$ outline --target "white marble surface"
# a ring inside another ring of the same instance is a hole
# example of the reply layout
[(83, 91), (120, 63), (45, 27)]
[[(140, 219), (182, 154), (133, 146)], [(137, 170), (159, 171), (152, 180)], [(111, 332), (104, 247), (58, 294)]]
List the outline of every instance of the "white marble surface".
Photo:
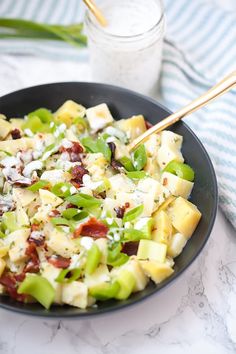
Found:
[[(181, 354), (190, 353), (227, 354), (236, 353), (236, 234), (219, 210), (213, 232), (203, 252), (190, 268), (173, 284), (159, 294), (140, 304), (123, 311), (91, 319), (77, 320), (47, 320), (27, 317), (0, 309), (0, 354), (26, 354), (30, 353), (39, 354), (74, 354), (78, 353), (95, 354), (116, 354), (121, 353), (138, 354), (149, 353)], [(49, 82), (64, 81), (88, 81), (90, 77), (89, 69), (86, 63), (65, 62), (27, 57), (0, 55), (0, 95), (25, 87)]]

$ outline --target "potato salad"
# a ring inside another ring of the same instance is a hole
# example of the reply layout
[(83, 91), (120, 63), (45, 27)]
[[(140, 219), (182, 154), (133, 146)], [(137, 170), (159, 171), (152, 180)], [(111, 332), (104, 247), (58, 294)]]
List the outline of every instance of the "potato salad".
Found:
[(86, 108), (68, 99), (55, 113), (45, 108), (39, 108), (22, 118), (13, 118), (0, 115), (0, 293), (23, 303), (38, 302), (47, 309), (54, 304), (74, 306), (83, 309), (110, 299), (125, 300), (135, 292), (142, 291), (150, 281), (157, 284), (171, 276), (174, 271), (174, 260), (182, 251), (198, 224), (201, 214), (197, 207), (188, 200), (194, 185), (194, 171), (184, 160), (181, 150), (183, 137), (170, 131), (152, 135), (145, 143), (140, 145), (130, 154), (127, 145), (151, 126), (141, 114), (116, 121), (105, 102), (93, 107)]

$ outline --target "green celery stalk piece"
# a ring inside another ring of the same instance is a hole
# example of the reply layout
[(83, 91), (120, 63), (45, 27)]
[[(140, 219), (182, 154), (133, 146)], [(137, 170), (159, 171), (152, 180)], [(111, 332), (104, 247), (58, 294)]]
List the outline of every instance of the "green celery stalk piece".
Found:
[(25, 294), (30, 295), (36, 299), (39, 303), (47, 309), (49, 309), (54, 300), (55, 296), (55, 290), (49, 281), (45, 278), (41, 276), (37, 275), (30, 275), (28, 274), (24, 280), (20, 285), (17, 292), (20, 294)]
[(133, 164), (130, 158), (129, 158), (125, 156), (123, 156), (119, 161), (124, 167), (128, 172), (136, 171), (135, 170), (134, 166)]
[(98, 300), (102, 301), (114, 298), (117, 294), (120, 288), (120, 286), (118, 282), (108, 283), (110, 282), (104, 282), (100, 284), (94, 286), (89, 289), (89, 294)]
[(85, 269), (85, 273), (88, 273), (86, 274), (91, 275), (95, 270), (99, 264), (102, 256), (101, 252), (98, 246), (94, 243), (93, 243), (92, 247), (88, 250), (87, 255), (87, 259)]
[(133, 290), (135, 285), (135, 280), (134, 276), (130, 271), (126, 270), (122, 270), (119, 274), (119, 275), (116, 279), (116, 280), (120, 286), (120, 288), (118, 292), (115, 297), (117, 299), (121, 300), (125, 300), (129, 297)]
[(134, 151), (133, 156), (133, 163), (136, 170), (139, 171), (143, 169), (147, 162), (147, 158), (145, 146), (142, 144)]
[(35, 116), (39, 118), (40, 118), (41, 122), (44, 123), (49, 123), (53, 121), (53, 116), (51, 112), (48, 109), (44, 108), (40, 108), (28, 114), (29, 119), (30, 118)]

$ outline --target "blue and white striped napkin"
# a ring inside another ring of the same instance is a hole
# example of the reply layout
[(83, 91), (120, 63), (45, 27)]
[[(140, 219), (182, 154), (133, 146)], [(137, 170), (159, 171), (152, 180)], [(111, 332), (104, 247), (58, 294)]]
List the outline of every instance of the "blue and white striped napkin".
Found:
[[(235, 7), (234, 11), (226, 10), (218, 5), (216, 0), (164, 0), (167, 18), (167, 31), (164, 49), (164, 57), (161, 81), (161, 96), (164, 104), (174, 111), (187, 103), (208, 89), (228, 73), (236, 69), (236, 4), (231, 0)], [(212, 104), (195, 113), (185, 120), (200, 138), (211, 156), (217, 173), (219, 187), (220, 205), (226, 216), (236, 229), (236, 89), (223, 96)], [(81, 0), (0, 0), (0, 17), (19, 17), (43, 22), (65, 24), (79, 22), (83, 17), (84, 9)], [(21, 53), (44, 56), (57, 59), (80, 60), (87, 60), (87, 50), (80, 51), (62, 43), (54, 43), (0, 40), (0, 53), (10, 53), (14, 54)]]

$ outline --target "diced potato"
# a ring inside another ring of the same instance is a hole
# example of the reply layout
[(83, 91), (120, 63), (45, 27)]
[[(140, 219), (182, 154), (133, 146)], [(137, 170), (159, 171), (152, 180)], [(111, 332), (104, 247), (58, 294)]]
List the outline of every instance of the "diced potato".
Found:
[(103, 210), (104, 214), (102, 215), (106, 216), (106, 215), (110, 217), (116, 217), (116, 214), (114, 208), (117, 208), (115, 207), (119, 206), (119, 202), (117, 202), (117, 200), (107, 197), (106, 197), (103, 202)]
[(150, 176), (151, 177), (157, 180), (160, 180), (160, 169), (157, 163), (156, 157), (148, 157), (147, 160), (147, 162), (144, 168), (144, 171), (148, 173)]
[(71, 100), (67, 100), (54, 114), (54, 117), (56, 121), (64, 123), (68, 126), (70, 126), (72, 123), (74, 118), (79, 117), (84, 117), (86, 109), (81, 105)]
[(170, 195), (160, 206), (155, 213), (156, 213), (157, 216), (157, 212), (158, 213), (163, 210), (164, 211), (166, 210), (170, 203), (171, 204), (176, 198), (177, 197)]
[(102, 153), (88, 153), (84, 159), (83, 158), (83, 163), (85, 167), (89, 172), (92, 177), (92, 180), (95, 181), (101, 180), (105, 175), (105, 171), (108, 164)]
[(71, 177), (70, 173), (64, 171), (59, 169), (54, 169), (56, 170), (50, 170), (43, 172), (42, 176), (41, 174), (41, 179), (46, 180), (51, 184), (54, 185), (58, 183), (69, 181)]
[(86, 114), (90, 127), (93, 132), (96, 132), (104, 128), (109, 124), (113, 122), (113, 118), (110, 111), (108, 107), (105, 103), (103, 103), (96, 106), (89, 108), (86, 110)]
[(59, 268), (57, 268), (47, 262), (46, 262), (42, 264), (42, 266), (41, 275), (49, 281), (55, 290), (55, 297), (54, 302), (60, 304), (62, 303), (62, 284), (59, 283), (54, 280), (58, 277), (59, 273), (60, 275), (61, 269)]
[(90, 275), (86, 274), (84, 281), (88, 288), (98, 285), (102, 283), (110, 281), (111, 276), (110, 275), (107, 265), (103, 264), (100, 264), (94, 272)]
[(128, 193), (132, 193), (135, 189), (136, 186), (135, 185), (130, 178), (129, 178), (125, 175), (121, 174), (117, 174), (109, 178), (110, 187), (107, 193), (107, 197), (112, 198), (120, 193), (120, 191)]
[(5, 239), (6, 243), (10, 245), (9, 253), (9, 257), (12, 263), (13, 262), (17, 262), (24, 261), (27, 257), (25, 253), (26, 249), (28, 245), (27, 240), (30, 234), (30, 229), (20, 229), (15, 231), (8, 235)]
[(179, 162), (183, 162), (184, 160), (181, 151), (175, 148), (162, 145), (161, 146), (157, 153), (157, 161), (161, 169), (164, 169), (169, 162), (173, 160), (175, 160)]
[(34, 148), (35, 144), (34, 139), (32, 138), (19, 138), (21, 139), (13, 140), (0, 141), (0, 150), (2, 150), (14, 155), (21, 150), (26, 150), (32, 148)]
[(54, 194), (47, 190), (41, 189), (39, 189), (39, 194), (41, 202), (44, 205), (50, 204), (52, 207), (56, 207), (61, 204), (63, 203), (63, 199), (62, 199), (58, 197)]
[(162, 184), (170, 191), (172, 195), (176, 196), (180, 196), (187, 199), (191, 193), (194, 183), (181, 178), (173, 174), (168, 172), (164, 172), (162, 175), (161, 180)]
[(13, 188), (12, 192), (13, 194), (13, 200), (18, 203), (20, 203), (22, 207), (25, 207), (29, 205), (35, 198), (35, 194), (32, 192), (26, 189), (20, 188)]
[(133, 275), (135, 279), (135, 285), (133, 290), (134, 292), (143, 290), (146, 286), (147, 285), (148, 279), (143, 271), (142, 267), (140, 265), (139, 261), (135, 258), (131, 258), (128, 262), (124, 264), (125, 265), (120, 268), (130, 271)]
[(171, 205), (168, 210), (168, 213), (172, 221), (172, 223), (176, 230), (184, 235), (185, 237), (190, 238), (197, 226), (198, 222), (199, 222), (201, 217), (201, 213), (194, 204), (181, 197), (178, 197)]
[(115, 152), (115, 158), (116, 160), (120, 160), (121, 158), (125, 156), (126, 157), (130, 158), (130, 155), (128, 150), (127, 145), (122, 144), (117, 138), (115, 142), (116, 147)]
[(156, 284), (158, 284), (171, 275), (174, 271), (167, 263), (161, 263), (151, 260), (147, 261), (140, 261), (141, 266), (143, 269), (146, 275), (152, 279)]
[(29, 207), (28, 211), (28, 215), (32, 216), (31, 217), (31, 223), (35, 223), (45, 222), (49, 221), (49, 214), (52, 210), (53, 209), (52, 205), (43, 205), (39, 207), (40, 206), (36, 203), (31, 203), (35, 205), (33, 205)]
[(1, 140), (5, 139), (12, 129), (12, 125), (7, 121), (2, 119), (0, 119), (0, 140)]
[(137, 258), (140, 260), (146, 260), (144, 259), (154, 260), (160, 262), (164, 262), (166, 257), (167, 247), (165, 244), (156, 242), (151, 240), (141, 239), (139, 243), (138, 251), (137, 254)]
[(4, 244), (1, 244), (0, 247), (0, 258), (5, 257), (7, 254), (9, 250), (9, 246), (4, 246)]
[(29, 224), (29, 219), (23, 207), (19, 204), (18, 205), (16, 211), (16, 221), (19, 228), (26, 226), (30, 225)]
[(146, 151), (148, 157), (156, 157), (158, 149), (160, 148), (160, 135), (158, 134), (152, 134), (152, 135), (148, 137), (148, 138), (144, 143), (144, 144)]
[(187, 238), (183, 235), (181, 233), (177, 233), (173, 235), (170, 241), (168, 246), (167, 251), (168, 256), (172, 257), (173, 258), (177, 257), (182, 251), (185, 246), (187, 242)]
[(182, 136), (175, 133), (171, 131), (165, 130), (161, 132), (161, 145), (167, 147), (171, 148), (172, 149), (176, 149), (180, 150), (182, 146), (183, 138)]
[(161, 211), (153, 215), (154, 225), (153, 223), (152, 240), (154, 241), (164, 243), (168, 245), (170, 241), (172, 233), (172, 226), (171, 221), (169, 217), (165, 211)]
[(62, 289), (62, 302), (72, 306), (78, 307), (83, 309), (87, 307), (88, 301), (88, 290), (87, 285), (83, 283), (78, 281), (74, 281), (72, 282), (67, 284), (63, 284)]
[(77, 246), (67, 234), (57, 229), (53, 229), (47, 237), (49, 238), (47, 242), (47, 246), (53, 251), (57, 254), (67, 258), (69, 257), (77, 251)]
[(1, 258), (0, 259), (0, 276), (3, 274), (6, 264), (5, 260)]
[(131, 141), (135, 139), (135, 138), (139, 136), (146, 131), (146, 126), (144, 117), (141, 115), (135, 115), (130, 118), (126, 119), (123, 119), (116, 122), (116, 126), (127, 134), (127, 136), (130, 140)]
[(11, 117), (10, 122), (12, 125), (12, 129), (19, 129), (21, 131), (22, 129), (21, 128), (23, 124), (25, 121), (24, 119), (16, 118), (12, 118)]

